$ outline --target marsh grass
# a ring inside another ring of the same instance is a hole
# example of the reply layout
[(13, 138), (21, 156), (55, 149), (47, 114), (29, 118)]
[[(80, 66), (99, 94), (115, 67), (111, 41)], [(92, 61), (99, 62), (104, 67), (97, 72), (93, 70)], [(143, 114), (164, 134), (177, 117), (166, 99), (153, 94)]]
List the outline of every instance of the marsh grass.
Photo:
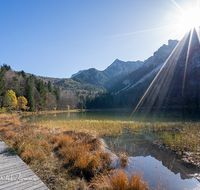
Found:
[(101, 137), (106, 136), (111, 136), (115, 137), (120, 136), (127, 132), (132, 133), (149, 133), (150, 135), (153, 133), (157, 134), (156, 139), (171, 150), (176, 152), (178, 154), (185, 155), (187, 151), (190, 153), (194, 153), (195, 157), (194, 163), (200, 166), (200, 158), (197, 156), (200, 152), (200, 123), (198, 122), (193, 123), (189, 122), (184, 123), (178, 122), (158, 123), (160, 122), (154, 123), (147, 123), (127, 121), (116, 121), (86, 120), (81, 121), (56, 121), (42, 122), (38, 124), (44, 127), (48, 126), (55, 129), (59, 127), (65, 130), (69, 130), (78, 131), (90, 134), (97, 134)]
[(186, 124), (182, 124), (182, 126), (176, 127), (176, 131), (169, 131), (165, 131), (162, 138), (165, 145), (169, 146), (171, 150), (183, 152), (185, 151), (194, 152), (200, 152), (200, 124), (198, 123), (184, 123)]
[[(53, 123), (49, 124), (49, 123), (37, 125), (24, 123), (21, 123), (19, 119), (19, 115), (14, 115), (0, 114), (0, 138), (13, 150), (19, 155), (22, 159), (43, 181), (50, 189), (88, 189), (88, 185), (91, 180), (99, 176), (103, 176), (112, 169), (109, 168), (111, 161), (110, 154), (105, 152), (106, 144), (99, 136), (98, 131), (94, 131), (96, 125), (98, 126), (103, 125), (103, 133), (111, 134), (110, 130), (112, 123), (108, 122), (104, 123), (100, 122), (79, 122), (81, 123), (71, 122), (68, 126), (64, 123), (60, 123), (56, 125)], [(85, 125), (89, 126), (84, 130)], [(117, 123), (116, 127), (120, 127)], [(121, 128), (117, 130), (119, 133)]]
[[(24, 162), (28, 164), (31, 169), (43, 180), (50, 189), (63, 189), (67, 187), (78, 189), (85, 189), (89, 180), (96, 175), (108, 169), (111, 161), (108, 153), (105, 153), (105, 142), (95, 135), (85, 133), (81, 132), (67, 131), (59, 128), (55, 129), (48, 127), (37, 126), (20, 123), (18, 115), (12, 115), (0, 114), (0, 138), (21, 157)], [(52, 177), (53, 176), (59, 176), (57, 177)]]
[(132, 175), (127, 174), (126, 172), (121, 169), (119, 170), (114, 172), (106, 175), (104, 175), (92, 181), (91, 185), (97, 189), (108, 190), (144, 190), (148, 189), (148, 186), (146, 182), (142, 181), (142, 177), (141, 173), (132, 173)]
[(147, 126), (148, 128), (149, 126), (150, 125), (145, 123), (129, 122), (121, 121), (93, 120), (84, 120), (78, 121), (74, 120), (70, 121), (58, 120), (60, 121), (46, 121), (35, 124), (35, 125), (42, 126), (46, 127), (47, 126), (53, 129), (55, 129), (58, 127), (67, 131), (69, 130), (83, 132), (91, 134), (97, 134), (100, 136), (106, 135), (109, 136), (117, 136), (123, 133), (125, 128), (126, 129), (129, 130), (129, 131), (134, 133), (139, 131), (143, 128), (145, 131)]
[[(126, 174), (108, 174), (110, 162), (111, 162), (109, 154), (105, 152), (106, 144), (100, 137), (103, 137), (104, 135), (116, 137), (128, 132), (133, 133), (141, 132), (142, 133), (156, 133), (161, 134), (159, 140), (166, 146), (178, 153), (190, 155), (196, 163), (199, 163), (200, 142), (199, 123), (155, 123), (155, 124), (131, 122), (86, 120), (82, 121), (49, 121), (36, 124), (29, 124), (20, 122), (19, 115), (14, 115), (0, 114), (0, 138), (24, 160), (29, 166), (43, 181), (50, 189), (88, 189), (88, 185), (92, 180), (91, 187), (98, 189), (117, 189), (118, 185), (123, 189), (138, 189), (133, 185), (140, 182), (142, 188), (144, 183), (143, 183), (140, 175), (134, 174), (132, 178)], [(120, 158), (123, 167), (128, 164), (128, 156), (122, 151)], [(146, 187), (144, 184), (144, 190)]]

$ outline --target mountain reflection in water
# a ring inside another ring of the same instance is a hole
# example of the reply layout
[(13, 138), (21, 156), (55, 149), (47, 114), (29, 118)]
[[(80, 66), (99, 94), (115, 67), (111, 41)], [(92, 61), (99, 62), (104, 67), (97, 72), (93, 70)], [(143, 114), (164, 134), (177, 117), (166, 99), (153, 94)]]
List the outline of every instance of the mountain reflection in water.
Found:
[[(130, 157), (129, 158), (129, 165), (124, 169), (130, 173), (135, 172), (143, 172), (143, 179), (148, 182), (151, 187), (158, 189), (158, 188), (175, 190), (190, 189), (200, 189), (200, 182), (192, 176), (199, 172), (198, 168), (187, 165), (183, 165), (179, 158), (173, 153), (164, 149), (160, 148), (148, 139), (152, 139), (145, 136), (141, 134), (134, 135), (132, 134), (126, 133), (118, 137), (104, 137), (104, 139), (108, 145), (112, 147), (113, 151), (117, 153), (118, 152), (126, 151)], [(114, 165), (119, 162), (116, 159)]]

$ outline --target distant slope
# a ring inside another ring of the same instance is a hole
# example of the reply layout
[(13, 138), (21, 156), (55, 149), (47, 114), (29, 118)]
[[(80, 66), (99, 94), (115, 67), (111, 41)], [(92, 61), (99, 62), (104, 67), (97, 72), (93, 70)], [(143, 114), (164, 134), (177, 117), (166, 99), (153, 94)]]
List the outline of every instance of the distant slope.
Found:
[(73, 80), (81, 83), (84, 84), (84, 83), (94, 85), (96, 88), (105, 89), (104, 86), (104, 84), (108, 79), (103, 73), (93, 68), (87, 70), (82, 72), (76, 76), (72, 78)]
[(133, 71), (131, 71), (122, 77), (114, 83), (107, 89), (111, 91), (111, 92), (118, 93), (123, 91), (127, 91), (130, 88), (132, 88), (138, 84), (142, 82), (146, 79), (152, 75), (153, 75), (158, 72), (161, 67), (175, 47), (177, 45), (178, 41), (176, 40), (169, 40), (168, 43), (168, 45), (164, 45), (159, 48), (154, 54), (154, 55), (147, 59), (142, 66), (137, 69)]
[(116, 81), (117, 77), (120, 78), (125, 75), (129, 72), (134, 70), (142, 66), (144, 62), (140, 61), (135, 61), (137, 62), (131, 61), (126, 62), (116, 59), (113, 63), (104, 70), (102, 71), (92, 68), (87, 70), (82, 70), (77, 73), (72, 75), (73, 76), (72, 79), (83, 84), (85, 83), (93, 85), (97, 88), (104, 89), (106, 89), (112, 85), (113, 81)]
[(74, 77), (78, 75), (84, 71), (87, 71), (85, 70), (79, 70), (77, 73), (73, 74), (72, 74), (70, 78)]

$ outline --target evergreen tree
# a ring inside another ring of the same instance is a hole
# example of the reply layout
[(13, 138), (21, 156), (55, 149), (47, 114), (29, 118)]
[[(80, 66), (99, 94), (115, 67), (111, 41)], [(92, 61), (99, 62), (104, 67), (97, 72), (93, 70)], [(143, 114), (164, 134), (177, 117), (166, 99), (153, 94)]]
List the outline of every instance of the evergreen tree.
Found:
[(4, 96), (5, 94), (5, 89), (4, 78), (6, 71), (5, 67), (2, 66), (0, 72), (0, 96)]
[(52, 85), (50, 81), (48, 81), (48, 88), (49, 92), (53, 93)]
[(45, 85), (42, 80), (37, 80), (36, 83), (36, 87), (38, 91), (39, 92), (41, 97), (41, 101), (42, 109), (45, 110), (46, 106), (46, 92)]
[(54, 84), (54, 91), (53, 91), (56, 98), (57, 104), (57, 109), (60, 109), (61, 108), (61, 104), (60, 91), (59, 87), (56, 86), (56, 84)]
[(34, 106), (34, 98), (33, 89), (31, 83), (30, 78), (27, 78), (26, 83), (26, 95), (25, 96), (28, 102), (28, 107), (30, 107), (30, 111), (34, 111), (35, 107)]
[(1, 65), (1, 70), (3, 70), (7, 71), (11, 69), (11, 67), (9, 65), (5, 64), (4, 63), (2, 67)]
[(23, 70), (17, 73), (20, 75), (22, 75), (23, 78), (26, 78), (26, 75), (24, 71)]
[(18, 78), (16, 77), (11, 78), (13, 79), (14, 89), (15, 92), (17, 97), (19, 96), (19, 87)]
[(4, 94), (5, 92), (5, 88), (3, 78), (3, 74), (0, 73), (0, 96)]

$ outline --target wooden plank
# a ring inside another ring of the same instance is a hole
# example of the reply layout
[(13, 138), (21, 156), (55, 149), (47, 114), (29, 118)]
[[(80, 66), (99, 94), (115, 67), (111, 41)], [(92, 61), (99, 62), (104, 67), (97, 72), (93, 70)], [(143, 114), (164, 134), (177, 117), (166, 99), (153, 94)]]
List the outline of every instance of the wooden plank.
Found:
[(24, 189), (34, 190), (38, 189), (39, 190), (49, 190), (46, 186), (33, 172), (13, 151), (9, 150), (8, 146), (0, 139), (0, 189), (3, 190), (26, 190)]
[[(13, 184), (19, 184), (23, 182), (23, 181), (27, 182), (25, 181), (34, 181), (34, 182), (38, 180), (40, 181), (40, 179), (36, 177), (35, 176), (32, 172), (26, 173), (28, 172), (23, 172), (25, 173), (21, 173), (20, 176), (17, 172), (17, 174), (13, 174), (11, 178), (11, 176), (9, 176), (8, 183), (6, 180), (2, 181), (2, 184), (1, 182), (0, 187), (1, 189), (9, 186), (13, 186)], [(27, 180), (30, 179), (32, 180)]]

